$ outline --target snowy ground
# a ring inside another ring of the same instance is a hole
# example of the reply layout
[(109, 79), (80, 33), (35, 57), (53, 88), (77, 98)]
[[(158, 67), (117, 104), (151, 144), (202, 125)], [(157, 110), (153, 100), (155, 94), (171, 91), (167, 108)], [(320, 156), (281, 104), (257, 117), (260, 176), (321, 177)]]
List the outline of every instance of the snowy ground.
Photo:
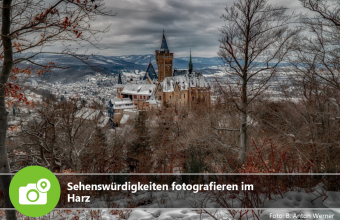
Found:
[[(211, 209), (203, 210), (195, 210), (186, 208), (168, 209), (158, 209), (135, 209), (127, 211), (102, 209), (98, 210), (70, 210), (54, 211), (44, 217), (36, 218), (28, 218), (31, 219), (36, 219), (67, 220), (72, 220), (76, 219), (83, 220), (101, 219), (108, 220), (110, 219), (115, 220), (127, 219), (125, 220), (232, 220), (237, 219), (246, 220), (254, 220), (258, 218), (254, 217), (253, 213), (258, 214), (259, 212), (259, 219), (263, 220), (276, 219), (295, 219), (318, 220), (334, 219), (336, 220), (340, 220), (340, 208), (336, 209), (299, 209), (295, 208), (277, 209), (255, 210), (243, 210), (237, 213), (234, 217), (230, 214), (230, 210), (224, 209), (219, 209), (215, 210)], [(20, 215), (19, 219), (29, 219), (24, 217)], [(236, 209), (232, 211), (240, 211)]]
[[(327, 220), (329, 219), (340, 220), (340, 192), (327, 192), (324, 198), (318, 198), (314, 193), (296, 192), (287, 192), (283, 198), (279, 198), (267, 201), (262, 209), (240, 209), (236, 208), (232, 209), (223, 209), (218, 207), (218, 204), (212, 202), (208, 204), (211, 208), (204, 209), (186, 208), (180, 208), (186, 206), (195, 204), (190, 196), (179, 196), (178, 199), (174, 198), (168, 198), (167, 204), (171, 204), (172, 208), (151, 208), (160, 205), (155, 203), (129, 210), (101, 209), (92, 209), (78, 210), (74, 209), (68, 210), (55, 210), (46, 216), (37, 219), (70, 220), (77, 219), (81, 220), (94, 219), (107, 219), (146, 220), (205, 220), (216, 219), (230, 220), (237, 219), (246, 220), (244, 219), (253, 220), (258, 219), (265, 220), (274, 219), (272, 220), (285, 219)], [(18, 219), (29, 219), (22, 216)], [(259, 218), (254, 217), (253, 213), (259, 216)]]

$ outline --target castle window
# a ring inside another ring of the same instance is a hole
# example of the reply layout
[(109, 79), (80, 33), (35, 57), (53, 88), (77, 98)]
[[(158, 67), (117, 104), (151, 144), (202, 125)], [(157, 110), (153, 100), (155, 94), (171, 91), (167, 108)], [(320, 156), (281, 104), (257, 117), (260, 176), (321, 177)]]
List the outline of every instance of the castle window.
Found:
[(195, 99), (193, 95), (192, 97), (192, 101), (196, 100)]
[(137, 99), (137, 95), (134, 95), (134, 99)]
[(185, 98), (185, 93), (184, 95), (184, 100)]
[(143, 98), (144, 99), (146, 99), (145, 95)]
[(142, 95), (141, 97), (140, 95), (140, 99), (143, 99)]
[(170, 99), (171, 101), (171, 97), (170, 95)]

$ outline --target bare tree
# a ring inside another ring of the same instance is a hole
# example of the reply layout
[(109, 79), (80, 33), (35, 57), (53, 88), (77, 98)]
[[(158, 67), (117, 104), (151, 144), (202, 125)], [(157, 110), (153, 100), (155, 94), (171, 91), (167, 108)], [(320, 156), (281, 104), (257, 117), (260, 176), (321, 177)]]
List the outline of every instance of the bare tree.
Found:
[(71, 168), (75, 172), (79, 171), (81, 166), (80, 159), (84, 150), (88, 147), (90, 142), (94, 137), (99, 119), (95, 117), (96, 110), (92, 109), (88, 109), (78, 105), (75, 100), (65, 101), (59, 103), (55, 102), (49, 102), (45, 105), (37, 106), (37, 116), (22, 125), (16, 141), (21, 150), (27, 152), (26, 157), (37, 158), (31, 162), (34, 165), (39, 165), (49, 168), (52, 172), (59, 170), (63, 167)]
[[(27, 69), (21, 72), (13, 66), (25, 61), (41, 68), (36, 74), (41, 75), (45, 70), (54, 65), (53, 63), (44, 65), (36, 62), (32, 59), (40, 53), (56, 53), (67, 54), (79, 58), (84, 58), (81, 56), (77, 56), (73, 48), (68, 46), (71, 41), (81, 46), (81, 42), (86, 42), (95, 45), (95, 34), (101, 31), (92, 28), (90, 23), (96, 18), (96, 15), (112, 15), (104, 9), (103, 0), (59, 0), (49, 4), (41, 0), (3, 0), (1, 11), (1, 52), (0, 57), (2, 61), (0, 80), (0, 173), (10, 173), (6, 146), (7, 118), (6, 101), (5, 97), (10, 88), (8, 84), (9, 79), (16, 74), (32, 73)], [(5, 207), (9, 208), (12, 207), (8, 194), (9, 184), (11, 179), (10, 176), (1, 176), (2, 188), (5, 194)], [(47, 47), (57, 42), (62, 43), (62, 50), (57, 52), (51, 50)], [(15, 211), (6, 210), (7, 219), (16, 219)], [(24, 56), (20, 53), (32, 52)]]
[(303, 6), (303, 7), (307, 8), (312, 11), (317, 13), (317, 16), (314, 18), (316, 19), (320, 18), (325, 20), (325, 22), (329, 24), (331, 26), (336, 26), (338, 29), (340, 26), (340, 4), (338, 1), (332, 0), (300, 0), (300, 1)]
[(29, 165), (37, 165), (45, 167), (49, 169), (53, 172), (62, 172), (70, 169), (74, 172), (106, 172), (114, 170), (117, 171), (124, 168), (123, 163), (124, 158), (123, 147), (125, 147), (125, 138), (119, 134), (112, 136), (112, 129), (105, 125), (105, 117), (98, 114), (98, 110), (83, 107), (74, 100), (59, 102), (49, 102), (36, 106), (36, 115), (29, 120), (25, 120), (20, 126), (20, 130), (16, 132), (12, 132), (8, 147), (10, 154), (12, 169), (17, 170)]
[(335, 88), (340, 90), (340, 80), (339, 76), (340, 70), (340, 45), (339, 41), (340, 31), (340, 18), (339, 13), (340, 3), (335, 1), (329, 1), (301, 0), (301, 2), (304, 7), (316, 12), (318, 13), (313, 17), (306, 15), (302, 17), (301, 22), (307, 30), (302, 42), (301, 46), (296, 49), (296, 59), (293, 59), (293, 64), (299, 63), (304, 65), (295, 65), (295, 70), (299, 73), (312, 78), (316, 75), (321, 80)]
[(338, 100), (339, 96), (338, 92), (330, 86), (323, 83), (314, 74), (314, 79), (306, 76), (292, 75), (290, 80), (291, 86), (294, 90), (295, 98), (288, 91), (283, 90), (284, 95), (280, 100), (276, 101), (268, 100), (262, 103), (259, 112), (260, 118), (259, 122), (261, 129), (265, 131), (266, 136), (282, 147), (290, 146), (290, 151), (299, 158), (293, 167), (286, 166), (285, 172), (308, 172), (312, 171), (316, 173), (325, 172), (335, 172), (339, 169), (337, 156), (339, 151), (339, 122), (335, 117), (337, 110), (330, 100)]
[[(312, 82), (322, 82), (322, 83), (330, 86), (339, 91), (340, 89), (340, 45), (339, 41), (340, 33), (340, 17), (339, 12), (340, 4), (338, 1), (314, 0), (300, 0), (302, 5), (312, 11), (317, 13), (312, 17), (305, 15), (301, 18), (301, 22), (306, 29), (306, 33), (301, 40), (301, 45), (295, 49), (295, 54), (291, 60), (291, 62), (294, 66), (295, 73), (301, 77), (307, 77)], [(329, 101), (338, 109), (337, 117), (340, 117), (340, 109), (339, 100), (329, 97)], [(325, 96), (327, 94), (323, 92)]]
[[(288, 26), (296, 16), (292, 15), (286, 15), (287, 8), (282, 6), (273, 6), (268, 4), (266, 0), (237, 0), (232, 7), (226, 7), (226, 13), (221, 16), (225, 20), (225, 24), (221, 30), (219, 55), (226, 66), (225, 71), (235, 80), (236, 87), (230, 90), (238, 95), (228, 100), (235, 105), (238, 110), (240, 117), (240, 141), (239, 145), (240, 149), (240, 157), (242, 164), (245, 160), (249, 144), (248, 137), (248, 125), (250, 105), (260, 94), (268, 88), (268, 83), (279, 70), (279, 64), (283, 62), (285, 57), (292, 49), (298, 33), (299, 29), (290, 30)], [(233, 128), (224, 128), (227, 130), (236, 130)]]
[(289, 126), (291, 134), (294, 136), (294, 142), (299, 143), (299, 145), (313, 149), (312, 153), (304, 153), (302, 156), (309, 160), (314, 169), (314, 172), (332, 172), (338, 170), (338, 160), (332, 157), (338, 152), (339, 144), (338, 139), (339, 131), (338, 127), (340, 116), (340, 101), (339, 97), (340, 83), (340, 45), (339, 40), (340, 32), (339, 1), (325, 0), (300, 0), (302, 6), (315, 13), (309, 13), (302, 16), (300, 21), (305, 30), (301, 36), (300, 43), (294, 50), (293, 56), (290, 57), (290, 62), (293, 67), (291, 70), (294, 74), (292, 78), (292, 84), (297, 92), (298, 102), (293, 102), (286, 92), (287, 102), (288, 106), (292, 106), (294, 111), (299, 115), (302, 120), (297, 123), (291, 123), (292, 117), (285, 119), (285, 123)]

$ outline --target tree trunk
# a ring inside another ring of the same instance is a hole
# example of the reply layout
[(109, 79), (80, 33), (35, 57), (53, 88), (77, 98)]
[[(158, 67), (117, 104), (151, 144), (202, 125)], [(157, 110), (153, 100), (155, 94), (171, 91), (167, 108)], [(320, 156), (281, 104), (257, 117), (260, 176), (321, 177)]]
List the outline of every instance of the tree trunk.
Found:
[[(12, 0), (3, 0), (2, 17), (2, 31), (1, 29), (4, 55), (3, 66), (1, 71), (0, 82), (0, 173), (10, 173), (10, 169), (9, 164), (6, 145), (7, 127), (8, 126), (7, 119), (8, 113), (6, 109), (5, 96), (6, 87), (13, 64), (13, 58), (12, 43), (10, 35), (9, 37), (10, 32), (11, 22), (11, 6)], [(11, 180), (11, 175), (2, 175), (1, 178), (1, 182), (2, 188), (4, 195), (4, 208), (14, 208), (9, 198), (9, 187)], [(6, 219), (16, 219), (16, 210), (6, 210)]]
[(243, 165), (245, 162), (246, 154), (245, 156), (247, 149), (247, 113), (242, 111), (241, 114), (241, 125), (240, 132), (241, 130), (240, 141), (240, 149), (241, 153), (240, 158)]
[(240, 118), (241, 116), (240, 133), (240, 155), (241, 163), (244, 164), (246, 159), (247, 145), (248, 134), (247, 133), (247, 109), (248, 105), (247, 94), (247, 83), (244, 79), (241, 93), (241, 101), (242, 101), (241, 105)]

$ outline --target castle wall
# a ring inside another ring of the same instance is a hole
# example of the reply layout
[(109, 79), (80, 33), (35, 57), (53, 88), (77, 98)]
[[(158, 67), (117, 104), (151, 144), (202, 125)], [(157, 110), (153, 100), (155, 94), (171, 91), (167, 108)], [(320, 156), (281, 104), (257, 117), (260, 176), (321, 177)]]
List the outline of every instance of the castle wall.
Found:
[(166, 103), (170, 105), (178, 105), (182, 106), (187, 105), (188, 101), (188, 90), (181, 90), (183, 91), (166, 92), (164, 92), (164, 96), (165, 98), (163, 102)]
[(189, 93), (188, 91), (189, 99), (188, 97), (189, 106), (192, 107), (198, 104), (206, 104), (208, 108), (209, 106), (210, 108), (210, 91), (206, 88), (198, 88), (192, 87), (194, 88), (189, 88)]
[(164, 104), (170, 105), (175, 106), (173, 105), (182, 106), (193, 106), (197, 104), (206, 104), (209, 108), (210, 104), (210, 92), (208, 89), (204, 88), (200, 89), (195, 88), (191, 88), (188, 90), (177, 91), (169, 92), (159, 92), (161, 91), (156, 92), (157, 99), (161, 101)]

